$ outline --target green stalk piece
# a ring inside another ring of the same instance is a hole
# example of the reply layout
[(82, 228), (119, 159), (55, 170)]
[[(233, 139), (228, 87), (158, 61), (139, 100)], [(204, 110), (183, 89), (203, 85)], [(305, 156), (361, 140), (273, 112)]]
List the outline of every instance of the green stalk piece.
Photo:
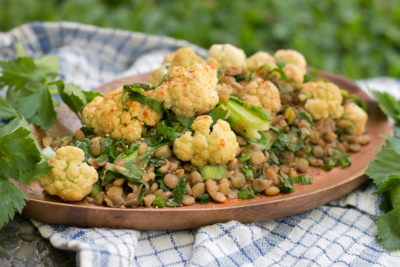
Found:
[(220, 180), (224, 178), (225, 178), (225, 169), (223, 166), (215, 165), (207, 165), (199, 168), (200, 172), (201, 175), (204, 181), (207, 180), (211, 179), (214, 180)]

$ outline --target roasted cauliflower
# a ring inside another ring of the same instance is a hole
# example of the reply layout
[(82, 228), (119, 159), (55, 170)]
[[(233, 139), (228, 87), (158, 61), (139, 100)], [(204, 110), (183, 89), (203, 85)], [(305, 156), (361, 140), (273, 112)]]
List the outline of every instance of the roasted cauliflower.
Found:
[(281, 109), (280, 91), (278, 89), (272, 82), (268, 81), (264, 81), (261, 79), (257, 79), (249, 83), (244, 88), (248, 91), (244, 94), (238, 94), (240, 99), (254, 105), (262, 107), (264, 110), (272, 116), (275, 116)]
[(98, 180), (98, 174), (94, 167), (92, 167), (85, 163), (83, 163), (84, 157), (84, 152), (79, 148), (71, 146), (60, 147), (56, 152), (56, 157), (49, 160), (48, 164), (54, 167), (47, 175), (39, 179), (39, 183), (45, 190), (45, 191), (51, 195), (56, 195), (66, 201), (80, 201), (92, 191), (92, 185)]
[(352, 102), (345, 106), (344, 110), (343, 119), (347, 120), (351, 122), (354, 129), (356, 135), (362, 135), (365, 131), (366, 124), (368, 117), (367, 113), (361, 108), (356, 104)]
[(203, 114), (208, 112), (216, 106), (219, 100), (218, 94), (216, 90), (217, 83), (218, 81), (216, 69), (208, 65), (199, 64), (195, 64), (186, 69), (181, 66), (177, 66), (173, 67), (168, 70), (168, 81), (163, 82), (161, 85), (154, 90), (146, 93), (149, 97), (156, 99), (161, 104), (164, 100), (164, 105), (166, 109), (171, 109), (177, 116), (190, 117)]
[(198, 116), (191, 126), (195, 132), (194, 135), (189, 131), (176, 140), (173, 145), (173, 152), (177, 158), (183, 161), (191, 161), (192, 164), (198, 167), (203, 166), (208, 164), (213, 165), (217, 165), (226, 164), (235, 157), (239, 145), (236, 140), (236, 136), (226, 121), (220, 120), (214, 125), (210, 135), (210, 127), (213, 122), (211, 116)]
[(292, 64), (300, 68), (304, 75), (306, 72), (306, 68), (307, 64), (305, 59), (303, 55), (295, 50), (289, 50), (277, 50), (274, 56), (275, 61), (281, 61), (286, 63), (286, 65), (291, 64)]
[(222, 69), (231, 68), (239, 69), (240, 70), (246, 67), (246, 56), (243, 50), (229, 44), (215, 44), (211, 46), (209, 50), (209, 54), (218, 61), (218, 67)]
[[(135, 101), (127, 101), (123, 105), (122, 100), (122, 88), (120, 88), (115, 91), (109, 93), (104, 97), (97, 97), (84, 107), (82, 114), (83, 123), (87, 126), (94, 128), (94, 134), (102, 136), (109, 134), (113, 138), (118, 138), (128, 144), (140, 139), (145, 125), (154, 126), (158, 123), (162, 116), (162, 114), (155, 111), (147, 106)], [(128, 108), (128, 111), (124, 111), (123, 107)], [(127, 92), (126, 94), (126, 99), (129, 99)]]
[(149, 80), (150, 84), (156, 85), (160, 83), (165, 74), (167, 74), (167, 66), (182, 66), (186, 68), (194, 64), (205, 64), (204, 59), (197, 55), (191, 48), (183, 47), (168, 55), (164, 59), (163, 65), (159, 69), (155, 70)]
[(334, 84), (329, 82), (319, 81), (309, 82), (304, 84), (300, 92), (299, 97), (300, 101), (305, 102), (305, 109), (312, 115), (314, 120), (325, 119), (329, 117), (336, 119), (340, 118), (343, 115), (344, 109), (341, 105), (343, 98), (340, 89)]
[(260, 51), (248, 58), (246, 60), (247, 67), (253, 70), (258, 70), (267, 64), (271, 64), (275, 67), (276, 67), (275, 60), (272, 56), (265, 52)]

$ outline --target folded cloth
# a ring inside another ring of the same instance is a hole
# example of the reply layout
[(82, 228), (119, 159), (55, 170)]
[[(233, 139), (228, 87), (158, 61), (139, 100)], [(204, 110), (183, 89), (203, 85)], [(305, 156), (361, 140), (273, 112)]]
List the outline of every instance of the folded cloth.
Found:
[[(367, 183), (354, 192), (327, 205), (299, 214), (279, 219), (258, 223), (244, 224), (234, 221), (207, 226), (197, 229), (173, 231), (144, 231), (96, 228), (87, 229), (46, 224), (31, 220), (43, 236), (48, 239), (57, 248), (76, 251), (78, 264), (85, 267), (112, 266), (352, 266), (400, 266), (400, 252), (388, 253), (377, 243), (376, 217), (382, 214), (378, 207), (382, 197), (372, 194), (377, 188), (371, 183)], [(28, 56), (36, 58), (45, 54), (52, 54), (61, 57), (60, 75), (66, 82), (80, 86), (85, 90), (90, 90), (104, 83), (120, 78), (151, 71), (160, 66), (164, 55), (183, 46), (189, 46), (203, 57), (207, 57), (207, 51), (183, 41), (174, 40), (170, 38), (110, 29), (105, 29), (74, 23), (29, 23), (6, 33), (0, 33), (0, 60), (11, 59), (16, 56), (13, 46), (14, 40), (13, 36), (17, 36), (24, 45)], [(390, 92), (400, 96), (400, 81), (388, 78), (378, 78), (359, 82), (361, 87)]]

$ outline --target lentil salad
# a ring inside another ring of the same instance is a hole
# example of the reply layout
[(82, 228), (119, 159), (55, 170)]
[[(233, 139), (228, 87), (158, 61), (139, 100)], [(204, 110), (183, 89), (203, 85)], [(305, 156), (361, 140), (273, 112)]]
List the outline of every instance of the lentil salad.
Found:
[(163, 65), (152, 74), (149, 84), (137, 84), (127, 85), (102, 97), (98, 96), (82, 110), (83, 127), (76, 130), (74, 136), (46, 138), (42, 140), (45, 155), (53, 169), (39, 181), (48, 194), (57, 195), (67, 201), (83, 200), (88, 203), (113, 207), (165, 207), (190, 206), (197, 202), (203, 204), (213, 201), (223, 203), (228, 199), (251, 199), (257, 194), (272, 195), (294, 192), (293, 183), (311, 184), (313, 179), (304, 177), (311, 165), (328, 171), (337, 166), (346, 167), (352, 163), (349, 153), (357, 153), (369, 140), (365, 127), (367, 119), (364, 103), (332, 83), (312, 77), (312, 73), (307, 73), (305, 58), (295, 50), (279, 50), (272, 56), (264, 52), (259, 52), (247, 59), (242, 49), (227, 45), (213, 45), (210, 49), (210, 58), (204, 60), (188, 48), (182, 48), (165, 57)]

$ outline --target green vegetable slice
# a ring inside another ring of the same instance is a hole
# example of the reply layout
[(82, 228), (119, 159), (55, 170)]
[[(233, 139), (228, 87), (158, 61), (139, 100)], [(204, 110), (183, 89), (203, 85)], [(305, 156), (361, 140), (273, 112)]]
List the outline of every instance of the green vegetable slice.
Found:
[(162, 208), (165, 207), (166, 201), (166, 200), (162, 198), (156, 197), (153, 202), (153, 206), (156, 207)]
[(204, 181), (208, 180), (209, 179), (216, 180), (220, 180), (224, 178), (225, 178), (225, 169), (223, 166), (215, 165), (207, 165), (199, 168), (199, 170)]

